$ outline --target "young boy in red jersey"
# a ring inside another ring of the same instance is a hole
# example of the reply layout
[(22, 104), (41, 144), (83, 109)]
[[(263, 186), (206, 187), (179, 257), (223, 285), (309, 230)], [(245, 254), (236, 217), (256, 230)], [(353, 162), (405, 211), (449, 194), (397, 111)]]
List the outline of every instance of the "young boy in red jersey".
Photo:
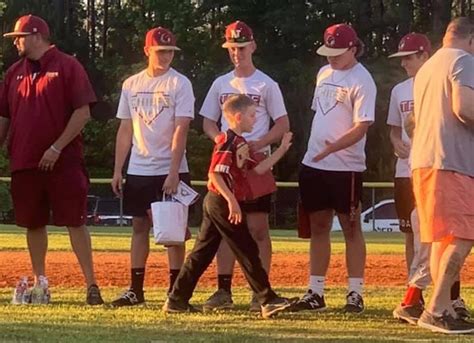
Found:
[(226, 241), (236, 257), (250, 286), (256, 295), (258, 300), (261, 305), (262, 317), (268, 318), (289, 307), (292, 302), (288, 299), (277, 296), (270, 286), (269, 279), (260, 259), (257, 245), (250, 233), (241, 209), (239, 202), (249, 200), (256, 195), (252, 190), (247, 178), (248, 174), (252, 171), (260, 175), (268, 171), (276, 162), (282, 158), (291, 145), (292, 134), (288, 133), (283, 136), (280, 147), (268, 158), (257, 164), (251, 157), (248, 144), (241, 134), (252, 131), (256, 118), (256, 107), (254, 101), (245, 95), (230, 96), (223, 106), (223, 112), (229, 124), (229, 130), (216, 138), (216, 145), (214, 149), (209, 170), (208, 192), (204, 199), (203, 210), (203, 219), (193, 250), (187, 258), (163, 308), (165, 312), (173, 313), (197, 311), (188, 303), (200, 277), (212, 261), (222, 240)]

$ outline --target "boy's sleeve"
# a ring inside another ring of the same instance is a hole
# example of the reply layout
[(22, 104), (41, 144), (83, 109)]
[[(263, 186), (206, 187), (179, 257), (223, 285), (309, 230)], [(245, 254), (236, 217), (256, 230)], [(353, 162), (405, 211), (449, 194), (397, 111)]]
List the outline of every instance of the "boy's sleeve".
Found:
[(212, 155), (210, 164), (209, 173), (217, 173), (230, 174), (230, 168), (232, 164), (233, 158), (232, 144), (226, 140), (225, 133), (222, 134), (217, 137), (217, 142)]

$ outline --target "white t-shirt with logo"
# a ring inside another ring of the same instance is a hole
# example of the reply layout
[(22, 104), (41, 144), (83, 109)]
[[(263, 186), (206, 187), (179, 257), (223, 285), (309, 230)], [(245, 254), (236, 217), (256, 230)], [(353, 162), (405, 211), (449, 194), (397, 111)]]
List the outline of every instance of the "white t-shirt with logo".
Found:
[[(124, 81), (116, 118), (123, 119), (131, 119), (133, 124), (133, 139), (130, 160), (127, 173), (131, 175), (151, 176), (168, 174), (171, 163), (172, 154), (171, 150), (172, 140), (175, 129), (175, 117), (182, 117), (194, 118), (194, 96), (191, 83), (186, 77), (175, 70), (171, 68), (164, 74), (157, 77), (152, 77), (148, 75), (146, 70), (132, 76)], [(184, 155), (179, 168), (180, 174), (189, 171), (185, 155)]]
[(358, 63), (349, 70), (333, 70), (330, 65), (323, 66), (317, 74), (315, 91), (311, 108), (315, 111), (307, 150), (302, 163), (307, 166), (318, 169), (337, 171), (350, 171), (361, 172), (366, 169), (365, 160), (365, 148), (366, 136), (351, 146), (333, 153), (316, 163), (312, 159), (326, 147), (326, 141), (333, 142), (339, 139), (351, 129), (355, 123), (364, 122), (372, 123), (375, 119), (376, 86), (370, 74), (362, 64)]
[[(413, 78), (410, 78), (394, 86), (391, 93), (387, 123), (392, 126), (400, 127), (402, 130), (402, 141), (411, 145), (411, 141), (405, 129), (405, 122), (407, 117), (414, 110), (413, 91)], [(395, 178), (407, 178), (411, 177), (411, 173), (409, 165), (409, 158), (401, 159), (403, 158), (397, 158), (396, 167)]]
[(256, 104), (256, 122), (251, 133), (244, 133), (243, 136), (247, 141), (255, 141), (267, 134), (270, 128), (270, 118), (274, 121), (287, 114), (282, 94), (278, 84), (267, 75), (259, 70), (256, 70), (250, 77), (236, 77), (233, 71), (219, 77), (214, 81), (204, 101), (200, 111), (200, 115), (216, 122), (221, 121), (221, 131), (227, 131), (228, 127), (228, 123), (222, 115), (222, 105), (229, 96), (237, 94), (245, 94), (254, 100)]

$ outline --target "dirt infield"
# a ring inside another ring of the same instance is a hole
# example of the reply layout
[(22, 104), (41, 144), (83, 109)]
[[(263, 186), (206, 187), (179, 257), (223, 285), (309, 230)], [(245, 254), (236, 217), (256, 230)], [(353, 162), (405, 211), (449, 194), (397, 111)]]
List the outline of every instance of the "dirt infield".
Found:
[[(400, 255), (371, 255), (367, 257), (366, 280), (367, 285), (378, 286), (401, 286), (405, 284), (406, 275), (404, 258)], [(306, 286), (308, 279), (308, 254), (274, 254), (271, 275), (272, 284), (276, 286)], [(129, 253), (95, 253), (94, 257), (98, 283), (102, 286), (115, 286), (126, 287), (129, 282)], [(74, 254), (69, 252), (50, 252), (47, 256), (47, 273), (52, 286), (83, 286), (83, 278)], [(12, 287), (21, 275), (31, 275), (29, 257), (27, 252), (0, 252), (0, 287)], [(149, 287), (166, 287), (168, 282), (167, 259), (164, 253), (153, 253), (149, 259), (145, 284)], [(346, 285), (346, 277), (344, 255), (336, 255), (332, 257), (328, 279), (328, 285)], [(474, 285), (474, 256), (470, 255), (462, 272), (462, 283)], [(213, 263), (200, 280), (199, 286), (203, 287), (207, 286), (211, 287), (215, 285), (215, 266)], [(234, 279), (234, 286), (245, 286), (246, 282), (242, 272), (238, 269)]]

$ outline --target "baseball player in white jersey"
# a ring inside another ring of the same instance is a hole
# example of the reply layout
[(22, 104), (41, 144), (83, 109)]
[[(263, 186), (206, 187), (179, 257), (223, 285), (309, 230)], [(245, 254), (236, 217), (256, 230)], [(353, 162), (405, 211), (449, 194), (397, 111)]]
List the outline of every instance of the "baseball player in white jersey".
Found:
[[(289, 130), (289, 121), (282, 94), (277, 83), (264, 73), (256, 68), (253, 63), (252, 56), (256, 49), (256, 45), (251, 28), (242, 21), (236, 21), (226, 27), (225, 38), (226, 40), (222, 47), (227, 49), (234, 69), (230, 72), (217, 78), (211, 86), (200, 111), (200, 115), (204, 117), (203, 128), (206, 134), (214, 140), (221, 131), (226, 131), (228, 127), (226, 120), (222, 116), (222, 105), (229, 96), (236, 94), (245, 94), (255, 101), (257, 117), (253, 131), (244, 135), (252, 151), (263, 157), (270, 153), (270, 144), (277, 142), (281, 139), (282, 135)], [(254, 201), (242, 204), (242, 209), (245, 213), (248, 226), (259, 247), (260, 255), (264, 269), (269, 273), (270, 269), (272, 250), (269, 230), (268, 215), (271, 209), (271, 194), (259, 198)], [(218, 281), (218, 289), (208, 300), (204, 306), (204, 310), (224, 309), (233, 308), (231, 289), (231, 283), (235, 259), (229, 247), (223, 241), (217, 255)], [(260, 307), (255, 297), (252, 297), (250, 311), (260, 311)], [(274, 126), (269, 128), (272, 121)]]
[[(161, 27), (150, 29), (146, 35), (144, 52), (148, 59), (148, 68), (128, 78), (123, 84), (117, 115), (121, 122), (117, 134), (114, 173), (112, 187), (117, 196), (122, 196), (122, 172), (128, 153), (131, 151), (126, 180), (123, 190), (124, 213), (133, 216), (133, 228), (131, 248), (131, 286), (122, 296), (111, 303), (117, 307), (138, 305), (145, 302), (143, 287), (145, 272), (145, 267), (149, 252), (149, 235), (151, 223), (148, 213), (151, 203), (162, 199), (163, 193), (171, 194), (176, 192), (179, 181), (190, 182), (189, 171), (185, 155), (186, 140), (190, 123), (194, 116), (194, 97), (191, 82), (183, 75), (171, 68), (174, 52), (179, 49), (176, 45), (176, 39), (170, 31)], [(183, 263), (185, 255), (185, 246), (169, 246), (168, 251), (171, 289)]]
[[(411, 142), (410, 134), (405, 129), (408, 118), (412, 113), (414, 107), (413, 94), (413, 84), (415, 75), (424, 63), (429, 59), (431, 51), (431, 45), (427, 36), (419, 33), (409, 33), (400, 40), (397, 52), (389, 56), (389, 58), (400, 57), (401, 65), (405, 70), (409, 78), (399, 83), (392, 89), (387, 122), (390, 127), (390, 138), (397, 158), (395, 176), (395, 204), (400, 223), (400, 229), (405, 235), (405, 250), (408, 274), (408, 287), (404, 299), (393, 312), (394, 317), (414, 325), (423, 312), (423, 302), (422, 292), (431, 282), (429, 263), (431, 243), (421, 243), (418, 220), (414, 202), (409, 161)], [(469, 313), (463, 301), (460, 297), (460, 283), (458, 279), (452, 286), (451, 294), (454, 308), (463, 317), (468, 317)]]
[(330, 259), (330, 233), (335, 212), (341, 224), (346, 242), (346, 257), (349, 280), (349, 284), (344, 311), (354, 313), (360, 313), (365, 309), (362, 295), (366, 250), (360, 220), (360, 204), (362, 192), (362, 173), (366, 168), (364, 151), (367, 131), (375, 118), (376, 86), (369, 72), (356, 60), (363, 52), (363, 45), (352, 27), (345, 24), (338, 24), (328, 27), (324, 34), (324, 45), (317, 50), (318, 54), (327, 57), (329, 64), (320, 69), (317, 76), (312, 108), (315, 112), (307, 151), (304, 157), (299, 177), (300, 195), (304, 212), (308, 216), (311, 233), (310, 256), (310, 277), (308, 291), (291, 309), (295, 311), (307, 310), (320, 311), (326, 308), (324, 297), (324, 285)]

